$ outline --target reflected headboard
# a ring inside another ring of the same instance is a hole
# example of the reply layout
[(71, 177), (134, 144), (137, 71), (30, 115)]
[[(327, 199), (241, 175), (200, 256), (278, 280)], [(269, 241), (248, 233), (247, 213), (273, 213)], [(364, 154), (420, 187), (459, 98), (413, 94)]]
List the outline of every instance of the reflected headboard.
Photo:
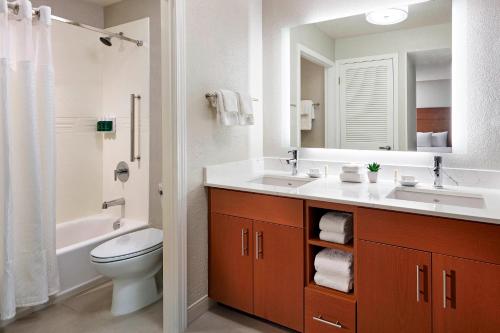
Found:
[(417, 132), (441, 132), (448, 131), (448, 146), (452, 148), (452, 132), (451, 111), (451, 107), (436, 107), (432, 108), (417, 108)]

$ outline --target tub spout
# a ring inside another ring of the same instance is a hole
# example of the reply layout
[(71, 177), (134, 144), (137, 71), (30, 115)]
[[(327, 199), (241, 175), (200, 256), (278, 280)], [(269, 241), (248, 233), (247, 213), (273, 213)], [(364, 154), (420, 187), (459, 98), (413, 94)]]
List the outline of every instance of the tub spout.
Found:
[(102, 209), (108, 209), (109, 207), (116, 206), (124, 206), (125, 204), (125, 199), (123, 198), (119, 198), (117, 199), (103, 202), (102, 207)]

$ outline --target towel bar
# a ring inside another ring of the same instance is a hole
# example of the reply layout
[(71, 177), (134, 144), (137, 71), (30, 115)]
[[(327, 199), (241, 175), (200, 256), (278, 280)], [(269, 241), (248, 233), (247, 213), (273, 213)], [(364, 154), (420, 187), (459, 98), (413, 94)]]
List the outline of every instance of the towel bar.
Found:
[[(216, 108), (217, 106), (217, 93), (213, 92), (211, 93), (207, 93), (206, 92), (205, 97), (209, 102), (211, 106), (211, 107)], [(260, 101), (256, 98), (252, 98), (252, 101)]]
[[(320, 105), (320, 103), (315, 103), (314, 102), (313, 107), (319, 107)], [(298, 105), (294, 104), (290, 104), (291, 107), (295, 107)]]

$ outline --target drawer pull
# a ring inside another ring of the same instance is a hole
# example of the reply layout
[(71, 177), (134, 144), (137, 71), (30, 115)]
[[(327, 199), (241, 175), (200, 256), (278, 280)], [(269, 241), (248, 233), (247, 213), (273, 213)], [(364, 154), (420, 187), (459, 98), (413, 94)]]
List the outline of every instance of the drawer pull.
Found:
[(317, 321), (323, 324), (335, 327), (335, 328), (339, 328), (339, 329), (343, 328), (342, 324), (338, 321), (335, 322), (335, 323), (322, 319), (322, 317), (320, 316), (313, 316), (313, 320)]

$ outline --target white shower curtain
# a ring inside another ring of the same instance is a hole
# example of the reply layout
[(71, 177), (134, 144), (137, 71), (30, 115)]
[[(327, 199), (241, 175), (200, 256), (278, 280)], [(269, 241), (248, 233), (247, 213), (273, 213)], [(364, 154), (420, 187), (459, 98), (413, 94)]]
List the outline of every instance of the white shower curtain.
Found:
[(17, 15), (9, 14), (6, 0), (0, 0), (0, 321), (14, 317), (17, 308), (37, 305), (47, 302), (49, 296), (55, 294), (59, 288), (59, 283), (55, 245), (55, 141), (53, 92), (54, 78), (51, 49), (51, 12), (49, 7), (40, 7), (40, 17), (32, 19), (32, 4), (26, 0), (18, 0), (19, 10)]

